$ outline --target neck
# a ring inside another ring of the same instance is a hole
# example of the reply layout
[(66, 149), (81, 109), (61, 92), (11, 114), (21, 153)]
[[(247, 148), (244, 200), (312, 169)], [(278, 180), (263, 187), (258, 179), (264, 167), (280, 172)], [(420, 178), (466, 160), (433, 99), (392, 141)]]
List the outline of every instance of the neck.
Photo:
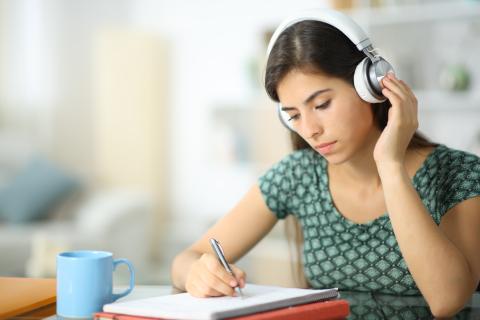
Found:
[(347, 161), (340, 164), (329, 165), (330, 171), (343, 180), (353, 184), (360, 182), (361, 186), (369, 185), (375, 188), (381, 186), (381, 182), (373, 155), (375, 145), (381, 133), (380, 131), (375, 129), (371, 132), (362, 148), (356, 152), (356, 154)]

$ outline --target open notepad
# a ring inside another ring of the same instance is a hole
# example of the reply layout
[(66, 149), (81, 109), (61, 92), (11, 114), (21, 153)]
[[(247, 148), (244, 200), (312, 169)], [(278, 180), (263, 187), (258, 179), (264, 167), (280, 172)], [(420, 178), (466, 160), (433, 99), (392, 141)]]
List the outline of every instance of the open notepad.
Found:
[(219, 319), (239, 316), (266, 311), (302, 304), (330, 299), (338, 297), (338, 288), (319, 290), (288, 288), (248, 284), (242, 289), (244, 297), (226, 297), (196, 298), (187, 293), (177, 294), (109, 304), (104, 306), (104, 311), (114, 313), (148, 317), (155, 317), (167, 319)]

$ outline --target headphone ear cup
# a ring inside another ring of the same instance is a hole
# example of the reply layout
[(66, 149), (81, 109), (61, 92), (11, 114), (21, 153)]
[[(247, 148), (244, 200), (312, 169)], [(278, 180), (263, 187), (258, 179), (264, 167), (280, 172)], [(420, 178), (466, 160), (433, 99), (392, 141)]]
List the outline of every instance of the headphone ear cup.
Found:
[(355, 70), (354, 77), (354, 86), (359, 96), (365, 101), (371, 103), (378, 103), (382, 102), (386, 100), (386, 98), (380, 99), (374, 95), (374, 90), (371, 86), (368, 79), (369, 75), (369, 69), (372, 65), (369, 58), (366, 57), (358, 64)]
[(290, 117), (287, 112), (283, 111), (282, 111), (280, 103), (277, 103), (277, 113), (282, 124), (287, 128), (292, 131), (295, 131), (292, 126), (291, 122), (288, 121)]

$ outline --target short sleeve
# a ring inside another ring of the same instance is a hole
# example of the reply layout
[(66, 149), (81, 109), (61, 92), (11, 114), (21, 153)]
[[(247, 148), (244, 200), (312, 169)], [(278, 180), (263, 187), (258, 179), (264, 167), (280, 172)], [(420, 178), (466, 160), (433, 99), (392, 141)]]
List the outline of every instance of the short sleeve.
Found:
[(444, 167), (443, 173), (444, 172), (439, 190), (440, 205), (439, 210), (442, 217), (450, 209), (459, 203), (470, 198), (480, 195), (480, 159), (478, 156), (462, 151), (449, 149), (449, 152), (443, 155), (442, 163)]
[(291, 208), (289, 207), (293, 182), (292, 179), (292, 167), (294, 167), (293, 161), (294, 163), (293, 155), (289, 155), (273, 166), (262, 175), (258, 180), (260, 190), (267, 206), (276, 216), (279, 219), (284, 219), (290, 212)]
[(292, 214), (296, 215), (300, 213), (305, 204), (310, 204), (314, 199), (318, 198), (318, 180), (316, 170), (320, 168), (319, 155), (314, 151), (310, 149), (302, 149), (290, 154), (283, 159), (268, 170), (259, 179), (259, 184), (260, 190), (268, 208), (275, 214), (278, 219), (284, 219), (288, 214)]

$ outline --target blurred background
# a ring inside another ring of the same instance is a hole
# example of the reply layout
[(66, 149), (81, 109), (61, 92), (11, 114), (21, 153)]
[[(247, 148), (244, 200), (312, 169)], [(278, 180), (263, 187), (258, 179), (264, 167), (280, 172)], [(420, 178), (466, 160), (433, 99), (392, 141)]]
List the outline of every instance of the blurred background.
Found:
[[(137, 284), (165, 284), (169, 282), (169, 266), (175, 254), (193, 242), (238, 201), (262, 172), (289, 152), (287, 133), (277, 120), (273, 106), (262, 89), (262, 76), (267, 41), (275, 26), (293, 11), (315, 7), (330, 7), (343, 10), (363, 26), (379, 50), (395, 67), (398, 75), (413, 87), (419, 99), (420, 130), (435, 141), (480, 155), (480, 1), (351, 0), (241, 1), (198, 0), (0, 0), (0, 276), (55, 277), (55, 256), (60, 251), (78, 249), (110, 250), (118, 258), (129, 258), (137, 268)], [(251, 282), (285, 285), (291, 284), (288, 248), (281, 223), (238, 264), (246, 270)], [(128, 271), (121, 269), (116, 275), (118, 283), (127, 282)]]

